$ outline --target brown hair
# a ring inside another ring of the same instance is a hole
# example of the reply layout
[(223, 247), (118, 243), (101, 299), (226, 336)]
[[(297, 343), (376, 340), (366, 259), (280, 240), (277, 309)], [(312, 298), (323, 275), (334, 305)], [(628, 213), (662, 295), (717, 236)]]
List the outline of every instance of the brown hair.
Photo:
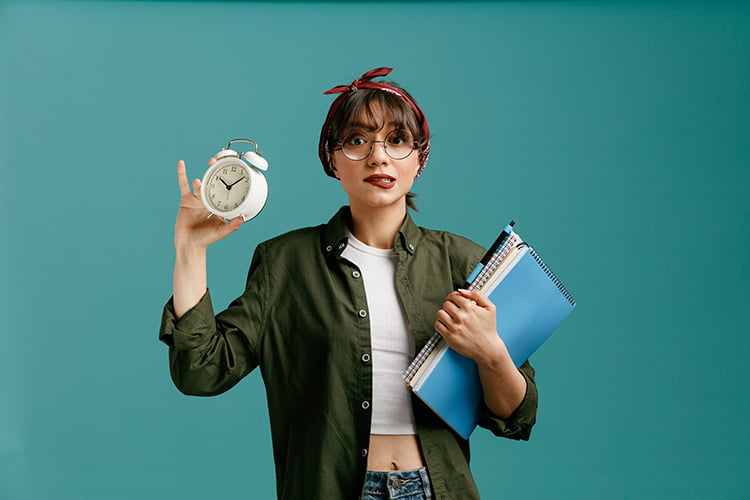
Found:
[[(391, 118), (398, 128), (409, 131), (417, 142), (420, 155), (428, 145), (430, 137), (426, 137), (415, 113), (410, 104), (402, 98), (396, 95), (380, 89), (359, 89), (344, 97), (342, 102), (331, 119), (326, 144), (328, 151), (333, 151), (338, 148), (338, 143), (355, 121), (363, 120), (366, 128), (371, 131), (376, 131), (387, 118)], [(409, 191), (406, 196), (406, 202), (408, 207), (414, 210), (418, 210), (413, 200), (416, 194)], [(386, 83), (404, 94), (409, 95), (405, 90), (392, 82), (383, 79), (382, 83)]]

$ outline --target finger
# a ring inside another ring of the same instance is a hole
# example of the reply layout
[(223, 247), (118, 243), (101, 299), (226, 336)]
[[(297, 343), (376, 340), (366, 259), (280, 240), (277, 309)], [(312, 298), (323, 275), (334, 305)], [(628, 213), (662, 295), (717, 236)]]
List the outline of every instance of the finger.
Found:
[(224, 238), (238, 229), (242, 224), (240, 216), (227, 222), (223, 222), (218, 226), (218, 230), (219, 238)]
[(478, 305), (484, 308), (490, 308), (494, 307), (494, 303), (482, 292), (478, 290), (469, 291), (461, 289), (458, 289), (462, 296), (474, 302)]
[(201, 199), (201, 183), (200, 179), (195, 178), (193, 181), (193, 191), (198, 198)]
[(212, 157), (213, 158), (209, 159), (208, 164), (209, 168), (211, 166), (218, 161), (217, 159)]
[(441, 311), (447, 313), (451, 318), (455, 319), (460, 313), (460, 306), (451, 301), (446, 301), (443, 305)]
[(439, 319), (435, 321), (434, 327), (435, 331), (436, 331), (442, 336), (449, 336), (450, 332), (450, 331), (447, 325)]
[(436, 313), (436, 321), (442, 323), (446, 329), (450, 328), (454, 323), (454, 319), (449, 313), (442, 309)]
[(464, 296), (461, 292), (455, 291), (450, 294), (446, 299), (446, 303), (450, 303), (455, 304), (456, 307), (460, 309), (464, 309), (476, 302), (472, 298)]
[(178, 183), (180, 190), (181, 196), (191, 195), (187, 177), (186, 170), (185, 162), (181, 159), (177, 164)]
[(234, 231), (240, 228), (244, 222), (242, 216), (238, 216), (228, 222), (227, 226), (228, 226)]

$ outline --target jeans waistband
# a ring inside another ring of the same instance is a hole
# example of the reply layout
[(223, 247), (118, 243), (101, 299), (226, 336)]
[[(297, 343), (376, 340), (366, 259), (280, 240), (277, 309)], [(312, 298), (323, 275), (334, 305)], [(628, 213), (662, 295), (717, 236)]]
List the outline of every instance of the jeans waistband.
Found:
[(421, 467), (416, 469), (389, 471), (379, 471), (367, 470), (363, 491), (363, 500), (386, 499), (399, 499), (406, 500), (429, 499), (433, 497), (429, 476), (426, 467)]

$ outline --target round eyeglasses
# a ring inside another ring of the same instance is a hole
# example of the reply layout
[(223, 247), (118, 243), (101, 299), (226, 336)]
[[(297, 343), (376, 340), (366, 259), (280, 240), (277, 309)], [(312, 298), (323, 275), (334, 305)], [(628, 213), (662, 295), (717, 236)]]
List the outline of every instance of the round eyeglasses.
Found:
[(373, 141), (366, 133), (359, 131), (353, 131), (346, 135), (343, 140), (337, 142), (345, 156), (351, 160), (356, 161), (363, 160), (369, 156), (372, 151), (374, 143), (382, 143), (384, 150), (389, 157), (395, 160), (401, 160), (407, 158), (418, 146), (411, 133), (405, 130), (399, 129), (395, 129), (387, 134), (383, 141)]

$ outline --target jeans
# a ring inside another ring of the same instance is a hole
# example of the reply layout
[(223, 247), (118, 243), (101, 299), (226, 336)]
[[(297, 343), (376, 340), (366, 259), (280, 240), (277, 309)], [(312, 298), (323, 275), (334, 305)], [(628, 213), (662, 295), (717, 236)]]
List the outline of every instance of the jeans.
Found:
[(398, 499), (403, 500), (423, 500), (433, 498), (431, 485), (427, 471), (425, 467), (411, 470), (381, 471), (367, 470), (363, 491), (362, 500)]

